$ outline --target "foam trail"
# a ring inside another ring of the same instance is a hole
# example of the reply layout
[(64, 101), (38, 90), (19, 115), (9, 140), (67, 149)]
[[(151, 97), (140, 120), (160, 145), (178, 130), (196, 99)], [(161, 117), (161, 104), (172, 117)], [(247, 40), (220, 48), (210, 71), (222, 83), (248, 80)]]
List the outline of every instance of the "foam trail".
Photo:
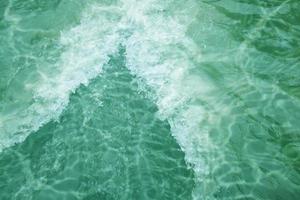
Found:
[[(7, 134), (1, 134), (2, 148), (10, 146), (17, 142), (22, 142), (30, 132), (35, 131), (42, 125), (59, 116), (68, 103), (69, 95), (81, 84), (88, 84), (89, 80), (100, 74), (103, 65), (107, 63), (110, 55), (117, 52), (119, 44), (123, 45), (126, 50), (126, 64), (129, 70), (141, 80), (141, 84), (145, 83), (150, 87), (154, 95), (150, 97), (155, 101), (159, 109), (159, 117), (168, 120), (171, 126), (172, 133), (185, 153), (187, 162), (192, 166), (197, 177), (197, 181), (201, 182), (201, 178), (208, 172), (203, 155), (212, 148), (204, 125), (200, 127), (202, 121), (215, 120), (212, 116), (199, 101), (210, 101), (209, 95), (214, 89), (214, 85), (203, 76), (195, 75), (193, 71), (197, 68), (197, 64), (201, 59), (201, 53), (198, 47), (186, 35), (187, 29), (197, 11), (194, 1), (168, 1), (148, 0), (141, 1), (131, 0), (122, 0), (118, 5), (106, 7), (93, 7), (84, 15), (80, 25), (62, 34), (60, 42), (64, 49), (60, 60), (55, 68), (57, 72), (51, 76), (41, 72), (43, 80), (38, 87), (34, 88), (34, 103), (19, 117), (13, 116), (14, 120), (10, 122), (6, 120), (6, 126), (2, 125), (1, 130)], [(175, 3), (179, 5), (172, 6)], [(16, 134), (18, 132), (23, 134)]]
[(39, 82), (33, 85), (28, 84), (26, 87), (33, 91), (33, 99), (31, 105), (24, 110), (7, 115), (0, 116), (0, 150), (21, 142), (32, 132), (36, 131), (44, 124), (53, 119), (57, 119), (68, 103), (70, 93), (74, 92), (77, 87), (81, 84), (88, 84), (89, 80), (94, 78), (100, 74), (103, 66), (109, 61), (109, 55), (113, 54), (118, 50), (119, 36), (114, 25), (119, 20), (119, 16), (117, 10), (110, 7), (106, 8), (105, 7), (91, 6), (83, 16), (80, 24), (70, 30), (61, 33), (59, 44), (63, 51), (58, 62), (52, 66), (48, 72), (38, 71), (41, 77)]
[[(137, 2), (124, 5), (129, 11), (125, 23), (130, 24), (134, 29), (133, 33), (123, 44), (126, 48), (126, 59), (127, 67), (153, 90), (155, 95), (152, 97), (159, 109), (159, 117), (168, 120), (171, 126), (171, 130), (173, 135), (185, 153), (186, 161), (192, 166), (197, 178), (197, 185), (194, 194), (194, 198), (197, 199), (204, 195), (200, 189), (200, 184), (209, 171), (205, 161), (210, 150), (214, 148), (209, 139), (207, 130), (204, 122), (217, 120), (215, 115), (208, 112), (204, 105), (198, 102), (204, 101), (210, 102), (210, 95), (214, 90), (214, 85), (203, 76), (194, 75), (194, 72), (197, 67), (197, 62), (201, 61), (201, 53), (198, 47), (186, 35), (189, 22), (193, 20), (193, 1), (184, 2), (185, 6), (177, 6), (182, 10), (175, 10), (177, 18), (164, 15), (163, 10), (167, 10), (167, 4), (163, 5), (158, 1), (153, 0), (141, 3)], [(217, 108), (220, 110), (226, 112), (226, 108)], [(181, 8), (188, 8), (185, 10)]]

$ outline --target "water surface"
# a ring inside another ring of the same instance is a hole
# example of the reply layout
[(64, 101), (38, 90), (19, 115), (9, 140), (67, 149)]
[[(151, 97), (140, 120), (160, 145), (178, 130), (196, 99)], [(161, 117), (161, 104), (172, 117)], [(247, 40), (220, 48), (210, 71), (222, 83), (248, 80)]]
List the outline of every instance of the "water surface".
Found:
[(300, 28), (300, 3), (296, 0), (278, 1), (240, 0), (198, 1), (168, 0), (164, 1), (152, 0), (52, 0), (2, 0), (0, 7), (0, 199), (44, 200), (53, 199), (185, 199), (279, 199), (298, 199), (300, 195), (300, 52), (299, 48)]

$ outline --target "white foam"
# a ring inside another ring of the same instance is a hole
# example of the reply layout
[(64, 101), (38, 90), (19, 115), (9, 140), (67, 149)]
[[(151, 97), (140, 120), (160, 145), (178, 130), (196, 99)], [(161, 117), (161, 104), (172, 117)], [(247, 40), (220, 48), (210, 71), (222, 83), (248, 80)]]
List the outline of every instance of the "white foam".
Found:
[(201, 101), (210, 104), (220, 112), (226, 113), (226, 108), (214, 102), (215, 101), (211, 96), (215, 89), (214, 84), (207, 79), (203, 73), (194, 74), (198, 67), (197, 63), (201, 61), (201, 51), (186, 34), (189, 25), (193, 20), (196, 6), (193, 6), (193, 1), (188, 1), (182, 2), (181, 6), (177, 5), (179, 9), (174, 11), (175, 15), (166, 15), (161, 11), (169, 9), (169, 5), (162, 1), (150, 0), (146, 2), (127, 5), (130, 11), (125, 18), (123, 18), (122, 23), (129, 24), (132, 30), (132, 34), (122, 43), (126, 49), (126, 64), (129, 70), (153, 90), (155, 95), (152, 98), (158, 106), (159, 110), (158, 116), (169, 121), (173, 135), (184, 152), (187, 163), (192, 167), (195, 172), (196, 178), (196, 186), (194, 196), (195, 199), (199, 199), (203, 194), (199, 193), (201, 183), (209, 173), (207, 162), (208, 157), (215, 147), (210, 141), (209, 132), (207, 124), (212, 124), (218, 121), (218, 116), (210, 112)]
[[(1, 138), (1, 147), (6, 147), (23, 140), (31, 131), (35, 131), (43, 124), (59, 116), (68, 102), (69, 95), (81, 84), (88, 84), (89, 80), (101, 73), (102, 67), (109, 59), (109, 55), (116, 53), (119, 43), (126, 48), (126, 64), (129, 70), (154, 91), (155, 96), (151, 97), (159, 109), (158, 115), (163, 119), (167, 119), (171, 125), (172, 133), (185, 153), (187, 162), (193, 167), (199, 181), (201, 182), (201, 177), (205, 176), (208, 170), (203, 156), (211, 147), (207, 131), (203, 121), (212, 120), (214, 116), (206, 110), (199, 100), (210, 101), (210, 94), (214, 89), (214, 85), (203, 76), (194, 74), (193, 70), (197, 68), (197, 64), (201, 59), (201, 51), (186, 35), (187, 27), (192, 21), (196, 12), (193, 1), (180, 1), (182, 5), (176, 5), (177, 10), (170, 10), (172, 4), (177, 2), (170, 0), (163, 1), (155, 0), (146, 0), (142, 1), (132, 0), (123, 0), (113, 7), (93, 7), (87, 11), (80, 25), (66, 32), (62, 33), (61, 42), (65, 49), (57, 66), (58, 73), (50, 77), (43, 73), (43, 82), (36, 88), (35, 97), (36, 102), (24, 112), (23, 120), (12, 130), (5, 130), (9, 137)], [(22, 132), (21, 136), (14, 137), (17, 131)], [(30, 125), (24, 131), (20, 128), (25, 125)], [(5, 127), (11, 127), (12, 123)]]
[(102, 70), (102, 66), (106, 64), (109, 60), (109, 56), (117, 52), (120, 39), (115, 25), (120, 18), (118, 9), (111, 7), (104, 7), (92, 6), (87, 10), (83, 16), (80, 24), (70, 30), (61, 33), (60, 41), (60, 45), (63, 51), (59, 60), (54, 66), (47, 66), (46, 71), (44, 66), (39, 66), (40, 81), (33, 85), (27, 85), (33, 92), (33, 103), (27, 109), (8, 115), (1, 116), (0, 131), (0, 151), (5, 148), (21, 142), (32, 132), (36, 131), (44, 124), (53, 119), (57, 119), (69, 102), (69, 95), (78, 87), (82, 84), (86, 85), (92, 79), (99, 75)]

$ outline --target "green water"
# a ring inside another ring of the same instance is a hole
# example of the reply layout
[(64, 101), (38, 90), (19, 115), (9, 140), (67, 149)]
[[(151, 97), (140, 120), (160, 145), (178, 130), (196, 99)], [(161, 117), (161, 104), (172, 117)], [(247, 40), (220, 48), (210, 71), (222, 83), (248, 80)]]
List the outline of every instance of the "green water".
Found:
[(93, 200), (146, 199), (243, 200), (297, 200), (300, 196), (300, 3), (296, 0), (213, 0), (174, 0), (0, 0), (0, 200)]

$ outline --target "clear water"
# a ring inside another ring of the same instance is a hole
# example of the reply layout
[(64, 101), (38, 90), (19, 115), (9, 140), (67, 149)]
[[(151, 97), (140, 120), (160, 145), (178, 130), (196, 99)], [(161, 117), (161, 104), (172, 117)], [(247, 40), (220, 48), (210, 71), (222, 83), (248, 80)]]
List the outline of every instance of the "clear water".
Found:
[(213, 1), (179, 0), (29, 0), (0, 0), (0, 200), (57, 200), (178, 199), (212, 200), (225, 199), (298, 200), (300, 195), (300, 2), (296, 0), (217, 0)]

